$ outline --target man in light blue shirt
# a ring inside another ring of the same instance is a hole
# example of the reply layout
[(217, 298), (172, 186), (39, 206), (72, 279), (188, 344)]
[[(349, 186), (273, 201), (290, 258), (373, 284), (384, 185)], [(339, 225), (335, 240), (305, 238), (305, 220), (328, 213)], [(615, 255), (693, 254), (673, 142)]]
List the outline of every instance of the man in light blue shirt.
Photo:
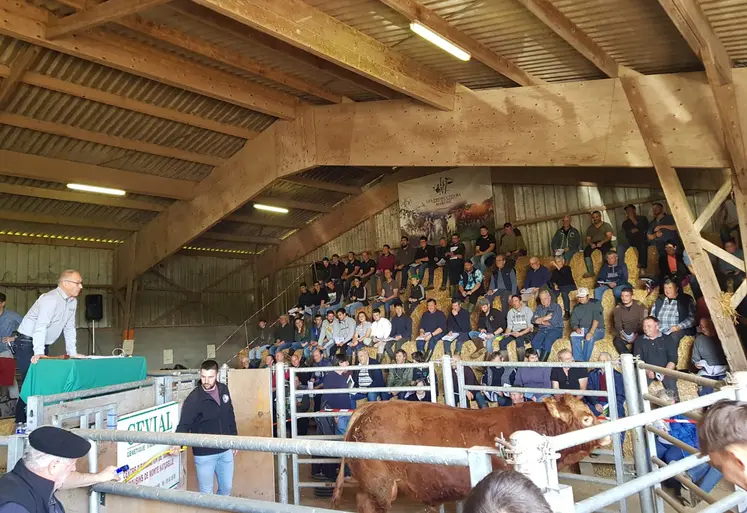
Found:
[(7, 298), (4, 293), (0, 293), (0, 339), (4, 342), (16, 331), (22, 319), (22, 317), (16, 312), (6, 309), (6, 304)]
[[(57, 288), (40, 296), (25, 316), (19, 326), (11, 347), (16, 359), (17, 368), (22, 380), (28, 371), (30, 365), (38, 362), (41, 356), (48, 354), (48, 349), (63, 333), (65, 341), (67, 354), (73, 358), (84, 358), (76, 352), (76, 321), (77, 297), (83, 289), (82, 277), (78, 271), (66, 270), (60, 275)], [(16, 422), (26, 422), (25, 403), (19, 399), (16, 410)]]

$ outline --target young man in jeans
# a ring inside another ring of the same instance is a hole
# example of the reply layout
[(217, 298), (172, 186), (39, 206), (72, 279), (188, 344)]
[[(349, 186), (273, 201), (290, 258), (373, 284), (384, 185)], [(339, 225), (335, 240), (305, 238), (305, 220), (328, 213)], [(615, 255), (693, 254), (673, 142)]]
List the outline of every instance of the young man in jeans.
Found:
[[(224, 384), (217, 381), (218, 365), (215, 360), (205, 360), (200, 367), (200, 386), (194, 388), (183, 404), (179, 423), (175, 432), (226, 435), (238, 435), (234, 411), (228, 387)], [(203, 494), (212, 494), (214, 478), (217, 478), (218, 488), (217, 495), (230, 495), (232, 490), (235, 450), (226, 450), (194, 447), (193, 449), (199, 492)], [(175, 447), (171, 453), (178, 453), (181, 448)]]

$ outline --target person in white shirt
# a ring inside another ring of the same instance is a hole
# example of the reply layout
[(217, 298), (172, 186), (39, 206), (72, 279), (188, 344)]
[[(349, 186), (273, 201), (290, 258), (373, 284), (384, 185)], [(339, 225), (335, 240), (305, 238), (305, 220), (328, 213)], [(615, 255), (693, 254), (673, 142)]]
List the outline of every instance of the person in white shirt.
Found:
[(371, 345), (377, 348), (379, 361), (385, 350), (387, 342), (390, 340), (390, 336), (392, 329), (392, 325), (389, 319), (382, 317), (380, 310), (376, 309), (372, 311), (373, 320), (371, 332)]
[(511, 298), (511, 309), (507, 314), (507, 323), (506, 336), (500, 340), (499, 345), (501, 350), (506, 350), (511, 341), (516, 340), (517, 361), (524, 361), (524, 351), (526, 346), (531, 346), (531, 341), (533, 337), (533, 328), (532, 319), (534, 314), (531, 309), (522, 302), (521, 296), (514, 294)]
[[(85, 358), (77, 352), (76, 316), (77, 306), (77, 297), (83, 289), (83, 279), (77, 270), (66, 270), (60, 274), (57, 288), (40, 296), (27, 313), (20, 324), (16, 334), (8, 339), (16, 359), (17, 369), (22, 381), (31, 364), (36, 364), (41, 357), (48, 354), (50, 346), (57, 341), (62, 333), (64, 336), (67, 354), (72, 358)], [(25, 403), (19, 399), (16, 410), (16, 422), (26, 422)]]

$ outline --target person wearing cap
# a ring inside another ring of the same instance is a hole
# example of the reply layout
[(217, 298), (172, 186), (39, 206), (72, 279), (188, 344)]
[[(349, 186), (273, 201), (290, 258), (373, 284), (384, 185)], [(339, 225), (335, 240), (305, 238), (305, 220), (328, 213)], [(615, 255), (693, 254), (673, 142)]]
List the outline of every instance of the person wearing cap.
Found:
[[(636, 205), (630, 204), (624, 207), (626, 215), (626, 219), (622, 224), (622, 229), (627, 243), (627, 247), (635, 247), (638, 253), (638, 268), (641, 269), (641, 274), (645, 274), (645, 271), (648, 265), (648, 249), (649, 243), (646, 235), (649, 227), (649, 222), (646, 216), (637, 214)], [(626, 247), (618, 244), (618, 249), (624, 260), (625, 251)]]
[(590, 361), (596, 341), (601, 340), (605, 335), (603, 313), (601, 302), (589, 298), (589, 290), (583, 287), (578, 289), (577, 294), (577, 303), (572, 312), (570, 323), (572, 331), (570, 336), (573, 358), (576, 362), (586, 362)]
[[(218, 365), (215, 360), (206, 360), (200, 366), (200, 386), (195, 387), (183, 403), (180, 419), (176, 429), (177, 433), (211, 434), (220, 435), (238, 435), (234, 410), (230, 392), (226, 385), (217, 381)], [(194, 447), (193, 451), (199, 492), (203, 494), (213, 494), (213, 481), (217, 478), (218, 488), (217, 495), (231, 495), (234, 469), (234, 456), (236, 451), (219, 449)], [(180, 447), (173, 448), (171, 453), (179, 453)]]
[(91, 447), (90, 442), (73, 433), (63, 429), (51, 426), (41, 426), (30, 433), (28, 440), (29, 444), (23, 457), (12, 470), (0, 477), (0, 513), (64, 513), (64, 508), (54, 494), (58, 490), (85, 487), (119, 479), (115, 467), (111, 466), (97, 473), (79, 473), (75, 471), (77, 459), (86, 455)]

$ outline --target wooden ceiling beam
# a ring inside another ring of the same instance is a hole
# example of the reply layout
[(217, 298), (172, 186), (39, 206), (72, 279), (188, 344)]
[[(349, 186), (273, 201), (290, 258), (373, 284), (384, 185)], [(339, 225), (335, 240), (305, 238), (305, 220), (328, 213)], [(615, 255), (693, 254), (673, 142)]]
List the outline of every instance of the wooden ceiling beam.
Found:
[(259, 196), (252, 201), (255, 203), (259, 203), (294, 210), (303, 210), (315, 212), (326, 213), (331, 212), (332, 208), (322, 204), (310, 202), (292, 200), (269, 196)]
[(25, 2), (10, 0), (0, 0), (0, 34), (24, 41), (112, 68), (259, 112), (284, 119), (294, 119), (299, 101), (295, 96), (250, 82), (227, 72), (196, 63), (168, 52), (158, 50), (147, 44), (97, 28), (72, 37), (53, 40), (44, 37), (45, 28), (53, 17), (48, 11)]
[(171, 0), (108, 0), (99, 4), (70, 15), (51, 21), (46, 28), (46, 38), (53, 39), (68, 36), (75, 32), (81, 32), (110, 22), (114, 22), (122, 18), (166, 3)]
[[(58, 79), (41, 73), (27, 72), (20, 78), (23, 83), (72, 96), (147, 115), (219, 133), (249, 140), (257, 136), (258, 131), (227, 124), (171, 109), (143, 102), (124, 96)], [(0, 64), (0, 77), (8, 77), (10, 73), (10, 67)]]
[(312, 188), (326, 191), (335, 192), (348, 195), (359, 195), (363, 190), (359, 187), (329, 182), (323, 180), (313, 179), (295, 176), (290, 176), (283, 179), (285, 181)]
[(247, 28), (246, 26), (206, 8), (191, 2), (168, 4), (167, 8), (174, 12), (211, 27), (236, 39), (254, 45), (258, 45), (278, 53), (316, 69), (334, 78), (347, 82), (386, 99), (399, 99), (403, 95), (380, 84), (300, 49), (285, 42), (258, 31)]
[(138, 230), (141, 225), (137, 223), (118, 221), (105, 221), (97, 219), (83, 218), (70, 216), (54, 215), (49, 215), (11, 210), (0, 209), (0, 218), (5, 220), (53, 225), (77, 227), (92, 228), (133, 232)]
[(307, 108), (294, 122), (276, 122), (254, 139), (250, 141), (225, 164), (215, 169), (208, 177), (198, 184), (195, 197), (188, 201), (178, 201), (169, 206), (167, 210), (149, 222), (117, 249), (116, 286), (121, 287), (170, 255), (180, 250), (188, 242), (195, 239), (258, 195), (277, 179), (313, 168), (316, 164), (316, 153), (313, 126), (313, 110)]
[(507, 58), (499, 54), (452, 25), (436, 13), (415, 0), (379, 0), (411, 21), (418, 21), (472, 55), (472, 57), (481, 62), (490, 68), (522, 86), (529, 86), (546, 84), (547, 82), (523, 70)]
[(18, 84), (23, 81), (23, 78), (27, 71), (33, 64), (41, 50), (40, 46), (30, 45), (16, 58), (9, 69), (7, 74), (3, 75), (5, 79), (0, 86), (0, 110), (4, 109), (5, 105), (10, 101), (13, 91), (15, 91)]
[(97, 194), (91, 194), (61, 190), (49, 189), (38, 187), (0, 183), (0, 194), (6, 194), (62, 201), (97, 205), (148, 211), (161, 212), (167, 208), (155, 203), (127, 198), (122, 198)]
[(398, 183), (423, 176), (437, 171), (431, 169), (413, 168), (402, 170), (387, 176), (351, 201), (346, 202), (335, 208), (334, 212), (326, 214), (289, 236), (279, 244), (276, 251), (266, 253), (258, 257), (256, 268), (259, 274), (257, 280), (271, 275), (339, 236), (395, 203), (398, 199)]
[[(702, 59), (714, 97), (732, 169), (738, 185), (742, 192), (747, 192), (747, 122), (740, 117), (739, 106), (733, 81), (732, 62), (725, 48), (715, 32), (697, 0), (658, 0), (684, 38), (691, 46), (697, 44), (693, 51)], [(742, 102), (742, 109), (746, 108)]]
[(456, 84), (374, 39), (301, 0), (286, 0), (279, 2), (272, 0), (193, 0), (197, 3), (244, 24), (376, 81), (422, 102), (443, 110), (451, 110), (454, 106)]
[(343, 103), (343, 96), (306, 80), (267, 66), (238, 53), (231, 52), (219, 46), (188, 36), (181, 32), (164, 25), (159, 26), (137, 17), (119, 20), (117, 23), (136, 32), (170, 44), (251, 74), (277, 83), (295, 90), (332, 103)]
[(713, 62), (721, 83), (731, 83), (732, 63), (728, 53), (716, 34), (697, 0), (658, 0), (660, 4), (694, 53), (704, 62), (708, 59), (707, 53), (711, 52)]
[(92, 131), (73, 126), (35, 119), (8, 113), (0, 113), (0, 124), (8, 125), (40, 132), (118, 148), (192, 162), (214, 167), (222, 164), (225, 159), (217, 157), (160, 145)]
[(174, 199), (190, 199), (195, 195), (196, 182), (129, 171), (22, 153), (0, 150), (0, 174), (61, 183), (76, 183), (121, 189), (127, 192)]
[(6, 242), (22, 244), (42, 245), (47, 246), (78, 247), (100, 249), (115, 250), (119, 244), (113, 243), (97, 242), (93, 240), (86, 241), (75, 238), (66, 239), (62, 238), (27, 236), (22, 236), (11, 235), (0, 231), (0, 242)]
[(227, 221), (258, 226), (266, 226), (271, 227), (293, 229), (298, 228), (298, 225), (295, 223), (278, 219), (273, 219), (257, 218), (252, 216), (236, 215), (230, 215), (223, 220)]
[(706, 304), (712, 316), (717, 333), (730, 367), (734, 371), (747, 370), (747, 359), (733, 321), (721, 305), (721, 290), (714, 269), (708, 256), (704, 251), (702, 239), (699, 232), (695, 229), (693, 215), (683, 188), (663, 143), (663, 130), (655, 121), (650, 111), (650, 107), (638, 84), (633, 78), (624, 76), (620, 80), (624, 92), (659, 178), (666, 197), (668, 206), (675, 220), (681, 238), (692, 264), (695, 275), (702, 290)]
[(250, 236), (222, 233), (209, 231), (202, 234), (197, 238), (216, 241), (222, 241), (249, 244), (276, 245), (282, 243), (281, 239), (277, 238), (254, 236)]
[(599, 45), (594, 41), (572, 21), (548, 0), (516, 0), (571, 46), (585, 57), (609, 77), (618, 77), (620, 73), (620, 65)]

